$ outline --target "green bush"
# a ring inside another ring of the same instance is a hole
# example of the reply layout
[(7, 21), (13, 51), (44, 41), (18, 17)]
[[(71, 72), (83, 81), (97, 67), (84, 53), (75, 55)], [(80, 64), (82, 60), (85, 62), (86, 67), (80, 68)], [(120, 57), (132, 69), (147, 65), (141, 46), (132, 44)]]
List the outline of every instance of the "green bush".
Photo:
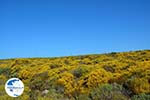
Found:
[(111, 98), (112, 97), (112, 93), (111, 92), (113, 87), (109, 84), (101, 84), (103, 85), (99, 85), (91, 90), (90, 95), (90, 96), (92, 99), (93, 100), (106, 100)]
[(135, 95), (130, 99), (133, 100), (150, 100), (150, 94), (146, 94), (142, 93), (143, 94)]
[(37, 74), (34, 76), (33, 77), (30, 81), (29, 86), (30, 90), (31, 88), (30, 95), (30, 99), (33, 100), (37, 100), (37, 96), (40, 95), (42, 95), (42, 91), (46, 90), (47, 89), (48, 91), (49, 87), (49, 86), (48, 82), (49, 84), (48, 79), (48, 73), (46, 72), (42, 72), (44, 73)]
[(77, 96), (75, 100), (91, 100), (87, 94), (79, 94), (81, 95)]
[(86, 66), (82, 66), (80, 67), (76, 68), (78, 69), (73, 70), (73, 72), (72, 72), (74, 76), (77, 76), (75, 77), (79, 78), (85, 74), (85, 73), (89, 72), (89, 70)]
[(113, 84), (105, 84), (99, 85), (91, 90), (90, 95), (91, 99), (94, 100), (128, 100), (128, 99), (122, 92), (123, 89), (122, 86), (115, 83)]
[(8, 77), (10, 77), (11, 69), (8, 67), (4, 67), (6, 68), (0, 68), (0, 76), (2, 74)]

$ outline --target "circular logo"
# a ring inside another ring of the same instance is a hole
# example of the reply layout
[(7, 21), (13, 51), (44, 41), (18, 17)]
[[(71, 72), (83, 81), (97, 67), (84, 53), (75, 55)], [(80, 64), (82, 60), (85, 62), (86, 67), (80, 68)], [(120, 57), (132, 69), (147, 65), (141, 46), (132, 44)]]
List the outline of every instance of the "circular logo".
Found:
[(5, 90), (8, 95), (12, 97), (17, 97), (21, 95), (23, 93), (24, 89), (24, 85), (22, 81), (20, 79), (16, 78), (12, 78), (8, 80), (5, 85)]

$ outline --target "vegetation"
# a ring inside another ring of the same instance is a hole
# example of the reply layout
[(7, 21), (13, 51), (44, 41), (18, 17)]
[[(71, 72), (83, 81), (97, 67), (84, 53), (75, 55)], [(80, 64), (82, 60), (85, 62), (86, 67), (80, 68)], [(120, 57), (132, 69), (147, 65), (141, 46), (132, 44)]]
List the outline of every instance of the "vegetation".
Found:
[[(0, 60), (0, 100), (149, 100), (150, 98), (150, 50), (141, 50), (143, 51), (126, 52), (122, 52), (118, 53), (114, 52), (105, 54), (85, 55), (81, 56), (71, 56), (67, 57), (49, 58), (28, 58), (6, 59)], [(25, 86), (24, 93), (20, 97), (14, 98), (9, 97), (5, 92), (4, 87), (5, 83), (8, 79), (13, 77), (16, 77), (22, 80)]]

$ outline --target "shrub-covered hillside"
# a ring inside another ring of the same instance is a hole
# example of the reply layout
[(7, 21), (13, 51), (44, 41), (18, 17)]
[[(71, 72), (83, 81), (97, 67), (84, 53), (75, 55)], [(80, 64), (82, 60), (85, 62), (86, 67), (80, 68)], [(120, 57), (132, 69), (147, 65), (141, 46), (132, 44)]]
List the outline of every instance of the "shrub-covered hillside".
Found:
[[(74, 56), (65, 57), (51, 58), (32, 58), (8, 59), (0, 60), (0, 100), (150, 100), (150, 50), (141, 50), (143, 51), (126, 52), (116, 53), (114, 52), (106, 54), (96, 54), (92, 55)], [(24, 83), (25, 87), (24, 93), (20, 97), (14, 98), (9, 97), (5, 92), (4, 87), (5, 83), (8, 79), (14, 77), (21, 79)]]

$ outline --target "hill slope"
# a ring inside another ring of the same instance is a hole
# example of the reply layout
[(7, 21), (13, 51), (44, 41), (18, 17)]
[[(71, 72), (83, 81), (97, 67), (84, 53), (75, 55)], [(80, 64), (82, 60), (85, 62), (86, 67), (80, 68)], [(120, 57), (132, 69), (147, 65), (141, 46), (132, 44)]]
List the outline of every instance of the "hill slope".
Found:
[(52, 58), (26, 58), (14, 59), (0, 60), (0, 100), (16, 100), (16, 98), (11, 98), (5, 93), (4, 86), (5, 83), (9, 78), (14, 77), (20, 78), (25, 84), (25, 90), (22, 96), (18, 97), (18, 100), (59, 100), (130, 100), (128, 99), (137, 100), (146, 100), (150, 99), (150, 50), (141, 50), (143, 51), (125, 52), (115, 53), (115, 52), (104, 54), (87, 55), (81, 56), (75, 56)]

